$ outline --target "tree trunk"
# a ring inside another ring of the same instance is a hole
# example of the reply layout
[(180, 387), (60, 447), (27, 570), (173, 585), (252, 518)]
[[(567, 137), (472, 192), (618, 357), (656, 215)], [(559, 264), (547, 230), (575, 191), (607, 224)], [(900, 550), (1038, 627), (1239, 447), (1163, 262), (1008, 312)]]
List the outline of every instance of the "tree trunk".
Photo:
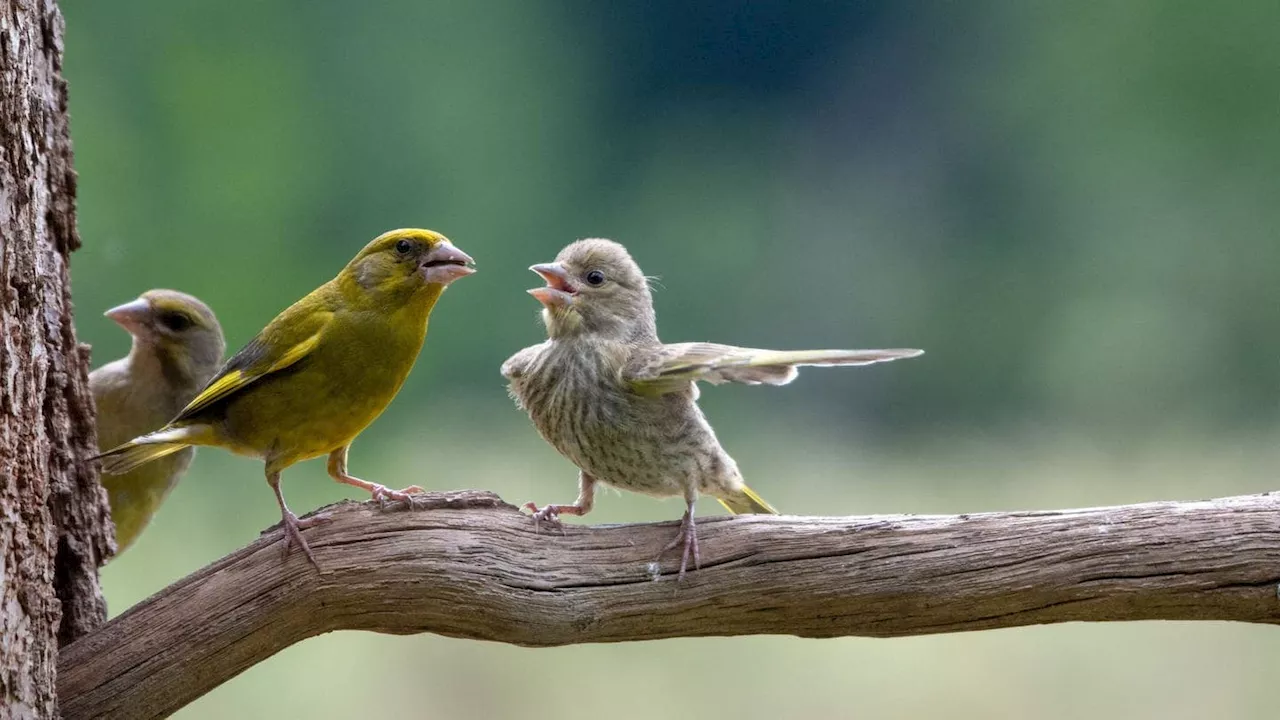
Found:
[(55, 675), (57, 648), (104, 622), (106, 607), (98, 585), (97, 566), (112, 551), (112, 531), (104, 493), (88, 460), (95, 448), (92, 402), (87, 385), (88, 353), (74, 338), (67, 257), (78, 245), (74, 213), (75, 178), (68, 127), (66, 84), (61, 76), (64, 21), (53, 0), (0, 0), (0, 693), (0, 717), (56, 718)]

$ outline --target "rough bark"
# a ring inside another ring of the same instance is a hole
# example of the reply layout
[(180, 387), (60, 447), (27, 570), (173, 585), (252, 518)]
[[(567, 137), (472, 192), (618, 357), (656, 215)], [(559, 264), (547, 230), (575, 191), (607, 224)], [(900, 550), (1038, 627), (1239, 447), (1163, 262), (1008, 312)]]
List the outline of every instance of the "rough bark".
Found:
[[(428, 496), (429, 511), (397, 512), (351, 502), (331, 510), (332, 520), (306, 532), (324, 573), (317, 573), (297, 551), (282, 561), (277, 531), (171, 586), (64, 649), (58, 684), (67, 717), (162, 718), (256, 663), (300, 640), (342, 628), (401, 634), (423, 632), (532, 646), (703, 636), (784, 634), (808, 637), (922, 635), (1073, 621), (1220, 620), (1280, 624), (1280, 497), (1263, 495), (1190, 503), (1156, 503), (1095, 509), (970, 515), (839, 518), (749, 516), (704, 518), (698, 522), (703, 566), (678, 583), (669, 573), (655, 580), (651, 563), (677, 524), (583, 527), (536, 534), (530, 520), (489, 493), (470, 492)], [(674, 571), (674, 557), (666, 557), (664, 570)]]
[(58, 640), (70, 641), (105, 620), (105, 606), (97, 581), (98, 562), (110, 549), (110, 526), (105, 496), (87, 459), (94, 449), (93, 408), (87, 385), (87, 351), (77, 343), (72, 322), (67, 256), (78, 246), (75, 221), (75, 179), (68, 125), (66, 85), (61, 75), (64, 22), (53, 0), (0, 0), (0, 385), (0, 575), (0, 709), (6, 717), (55, 717), (55, 668)]

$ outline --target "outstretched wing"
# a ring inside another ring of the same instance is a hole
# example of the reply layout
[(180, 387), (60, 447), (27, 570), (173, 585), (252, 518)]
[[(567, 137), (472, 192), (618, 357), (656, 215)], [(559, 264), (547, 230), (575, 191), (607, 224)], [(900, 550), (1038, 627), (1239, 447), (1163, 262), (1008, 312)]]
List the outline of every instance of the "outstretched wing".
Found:
[(240, 391), (262, 378), (290, 367), (310, 354), (316, 347), (333, 317), (333, 313), (326, 310), (318, 310), (301, 302), (288, 308), (225, 364), (219, 372), (206, 386), (179, 414), (173, 423), (190, 418), (214, 404)]
[(635, 392), (652, 395), (677, 391), (691, 382), (704, 381), (714, 384), (729, 383), (784, 385), (795, 379), (800, 366), (866, 365), (922, 355), (924, 351), (915, 349), (836, 350), (781, 351), (746, 348), (708, 343), (683, 343), (666, 345), (637, 353), (623, 369), (623, 378)]

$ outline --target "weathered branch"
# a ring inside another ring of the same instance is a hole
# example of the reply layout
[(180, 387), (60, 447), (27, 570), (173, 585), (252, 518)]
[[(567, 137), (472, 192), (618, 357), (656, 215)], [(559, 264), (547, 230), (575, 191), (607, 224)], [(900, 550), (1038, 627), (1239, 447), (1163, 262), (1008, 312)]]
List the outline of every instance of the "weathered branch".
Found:
[(1157, 503), (1096, 509), (945, 516), (813, 517), (707, 517), (699, 521), (703, 567), (679, 583), (669, 574), (655, 582), (650, 563), (675, 531), (675, 523), (567, 528), (536, 535), (529, 519), (489, 493), (467, 492), (428, 498), (434, 509), (406, 512), (349, 502), (330, 509), (334, 520), (306, 533), (325, 573), (316, 573), (297, 552), (282, 562), (276, 532), (180, 581), (64, 649), (59, 666), (59, 697), (65, 716), (162, 717), (294, 642), (333, 630), (356, 629), (399, 634), (425, 632), (535, 646), (699, 636), (786, 634), (808, 637), (920, 635), (1071, 621), (1210, 620), (1280, 623), (1280, 497), (1266, 494), (1190, 503)]

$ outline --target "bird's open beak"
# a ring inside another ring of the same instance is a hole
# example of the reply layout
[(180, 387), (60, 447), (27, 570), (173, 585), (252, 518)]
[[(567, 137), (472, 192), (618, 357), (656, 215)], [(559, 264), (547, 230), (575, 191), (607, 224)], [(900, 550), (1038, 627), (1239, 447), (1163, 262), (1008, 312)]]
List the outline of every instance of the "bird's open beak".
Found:
[(547, 308), (555, 306), (567, 306), (573, 302), (576, 292), (568, 272), (558, 263), (535, 264), (528, 269), (538, 274), (545, 280), (547, 286), (527, 290), (530, 294)]
[(427, 282), (446, 286), (458, 279), (474, 273), (475, 269), (471, 265), (475, 263), (472, 258), (450, 243), (446, 241), (439, 243), (426, 254), (420, 267)]
[(147, 327), (147, 321), (151, 312), (150, 303), (141, 297), (132, 301), (112, 308), (106, 311), (104, 315), (118, 324), (131, 334), (137, 335)]

